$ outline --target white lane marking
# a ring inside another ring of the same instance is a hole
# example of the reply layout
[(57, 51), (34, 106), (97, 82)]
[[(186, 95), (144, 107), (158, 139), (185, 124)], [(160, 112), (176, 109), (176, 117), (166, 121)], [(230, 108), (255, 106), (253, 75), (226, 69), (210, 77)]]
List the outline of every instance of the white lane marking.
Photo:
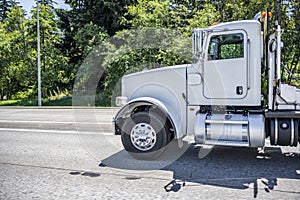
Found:
[(0, 131), (7, 131), (24, 132), (30, 132), (47, 133), (53, 133), (70, 134), (85, 134), (100, 135), (111, 136), (114, 134), (110, 132), (85, 132), (79, 131), (81, 132), (75, 131), (69, 131), (55, 130), (51, 130), (35, 129), (24, 129), (8, 128), (0, 128)]
[(36, 123), (53, 124), (77, 124), (75, 123), (82, 124), (91, 124), (106, 125), (110, 125), (113, 123), (99, 122), (81, 122), (67, 121), (63, 122), (59, 121), (33, 121), (17, 120), (0, 120), (0, 123)]

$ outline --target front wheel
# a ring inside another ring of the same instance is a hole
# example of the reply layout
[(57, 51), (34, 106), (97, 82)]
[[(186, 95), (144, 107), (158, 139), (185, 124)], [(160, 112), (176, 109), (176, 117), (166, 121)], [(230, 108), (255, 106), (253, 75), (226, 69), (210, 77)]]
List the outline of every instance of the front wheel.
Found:
[(165, 125), (165, 120), (153, 113), (144, 112), (140, 112), (134, 114), (126, 119), (122, 127), (122, 131), (121, 135), (122, 143), (126, 151), (130, 153), (135, 159), (150, 160), (158, 158), (163, 152), (168, 142), (168, 131)]

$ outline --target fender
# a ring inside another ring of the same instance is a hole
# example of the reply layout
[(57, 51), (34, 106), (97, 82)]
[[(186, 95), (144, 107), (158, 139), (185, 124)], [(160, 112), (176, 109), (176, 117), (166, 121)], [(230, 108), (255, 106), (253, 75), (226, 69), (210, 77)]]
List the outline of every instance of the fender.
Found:
[(156, 106), (159, 110), (163, 112), (171, 123), (174, 130), (175, 137), (177, 138), (181, 138), (184, 134), (179, 134), (180, 132), (182, 133), (180, 129), (180, 122), (181, 124), (180, 117), (176, 112), (176, 108), (171, 108), (166, 104), (162, 103), (160, 100), (150, 97), (140, 97), (131, 100), (119, 110), (113, 119), (113, 124), (115, 125), (119, 118), (125, 118), (129, 117), (133, 110), (137, 107), (145, 105), (151, 105)]

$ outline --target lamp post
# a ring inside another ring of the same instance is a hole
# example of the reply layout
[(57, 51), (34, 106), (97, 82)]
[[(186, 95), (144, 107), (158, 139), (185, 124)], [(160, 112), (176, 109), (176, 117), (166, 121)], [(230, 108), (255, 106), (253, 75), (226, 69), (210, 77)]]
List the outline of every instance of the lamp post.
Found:
[(42, 97), (41, 92), (41, 68), (40, 64), (41, 66), (40, 55), (40, 32), (39, 15), (39, 0), (37, 0), (37, 47), (38, 53), (38, 57), (37, 61), (38, 59), (37, 65), (38, 63), (38, 106), (42, 106), (42, 100), (41, 102)]

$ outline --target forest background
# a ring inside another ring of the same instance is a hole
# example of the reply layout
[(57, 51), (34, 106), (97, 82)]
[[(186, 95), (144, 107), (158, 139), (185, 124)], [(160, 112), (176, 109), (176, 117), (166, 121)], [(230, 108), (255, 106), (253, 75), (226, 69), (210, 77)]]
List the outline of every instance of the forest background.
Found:
[[(74, 92), (74, 87), (84, 89), (89, 86), (79, 83), (75, 83), (79, 68), (85, 65), (88, 57), (100, 45), (102, 49), (110, 49), (110, 53), (100, 55), (108, 57), (112, 57), (112, 50), (117, 48), (117, 44), (112, 44), (109, 39), (127, 40), (128, 35), (132, 34), (131, 30), (142, 30), (146, 27), (150, 27), (165, 30), (174, 30), (191, 40), (191, 33), (193, 28), (205, 28), (217, 23), (247, 19), (253, 19), (255, 14), (268, 8), (274, 13), (280, 14), (280, 24), (284, 30), (283, 35), (284, 48), (282, 61), (285, 67), (282, 74), (282, 81), (300, 86), (299, 80), (300, 76), (300, 51), (299, 47), (300, 35), (300, 0), (294, 0), (156, 0), (64, 0), (71, 8), (67, 10), (55, 8), (56, 0), (39, 0), (40, 10), (41, 52), (42, 96), (44, 105), (72, 105), (72, 96)], [(36, 6), (27, 13), (15, 0), (0, 0), (0, 105), (37, 105), (37, 14)], [(161, 66), (168, 66), (193, 62), (188, 56), (181, 57), (176, 54), (179, 47), (191, 54), (191, 43), (181, 42), (185, 45), (176, 45), (169, 48), (144, 48), (134, 49), (130, 48), (122, 54), (118, 54), (112, 59), (102, 58), (109, 61), (92, 66), (96, 68), (105, 68), (96, 84), (96, 93), (93, 97), (97, 106), (109, 106), (113, 104), (113, 93), (122, 75), (143, 69)], [(145, 34), (138, 34), (133, 37), (141, 37), (140, 40), (144, 40)], [(273, 13), (272, 24), (275, 17)], [(155, 66), (150, 64), (155, 62)]]

